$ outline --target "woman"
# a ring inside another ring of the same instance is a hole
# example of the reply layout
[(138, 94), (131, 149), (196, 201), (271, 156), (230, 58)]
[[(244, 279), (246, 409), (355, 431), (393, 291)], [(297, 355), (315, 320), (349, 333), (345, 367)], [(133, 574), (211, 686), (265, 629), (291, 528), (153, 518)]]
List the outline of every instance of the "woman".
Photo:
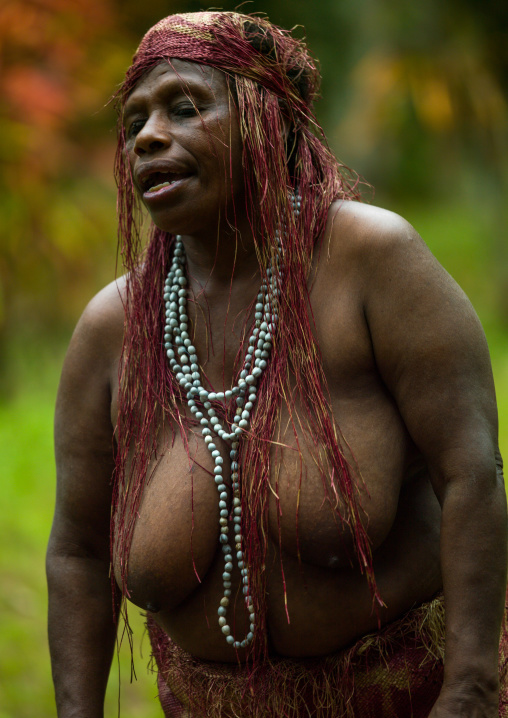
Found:
[[(121, 595), (146, 610), (166, 716), (486, 716), (506, 715), (506, 695), (499, 691), (498, 650), (506, 577), (506, 510), (498, 450), (494, 391), (485, 339), (470, 304), (405, 221), (387, 212), (358, 203), (358, 189), (329, 152), (311, 110), (320, 79), (303, 43), (263, 19), (233, 13), (213, 12), (170, 16), (146, 33), (119, 92), (119, 146), (117, 157), (120, 233), (127, 274), (92, 300), (76, 329), (63, 371), (56, 416), (58, 498), (48, 556), (51, 649), (59, 715), (101, 715)], [(149, 245), (141, 260), (140, 204), (145, 206), (152, 220)], [(110, 516), (115, 605), (110, 600)], [(446, 653), (443, 674), (444, 626), (442, 584), (446, 605)]]

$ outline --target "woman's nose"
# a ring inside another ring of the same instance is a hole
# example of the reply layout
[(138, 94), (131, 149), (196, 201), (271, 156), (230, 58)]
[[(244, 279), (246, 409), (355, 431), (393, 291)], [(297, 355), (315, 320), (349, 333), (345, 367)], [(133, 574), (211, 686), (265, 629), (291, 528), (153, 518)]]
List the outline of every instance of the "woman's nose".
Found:
[(152, 153), (169, 146), (171, 142), (171, 136), (166, 125), (162, 122), (161, 118), (153, 117), (149, 118), (137, 135), (134, 147), (134, 152), (140, 157), (147, 153)]

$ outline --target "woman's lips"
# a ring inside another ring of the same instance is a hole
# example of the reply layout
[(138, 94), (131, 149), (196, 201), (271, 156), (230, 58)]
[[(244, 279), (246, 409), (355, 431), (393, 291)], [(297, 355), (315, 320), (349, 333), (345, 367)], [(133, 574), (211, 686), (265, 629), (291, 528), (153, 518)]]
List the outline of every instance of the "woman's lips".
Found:
[(167, 181), (163, 182), (150, 188), (150, 189), (146, 191), (150, 193), (156, 192), (164, 187), (169, 186), (170, 186), (171, 182)]
[(153, 199), (168, 195), (183, 184), (187, 180), (189, 179), (190, 175), (185, 175), (178, 178), (160, 183), (143, 192), (143, 196), (144, 200), (149, 202)]

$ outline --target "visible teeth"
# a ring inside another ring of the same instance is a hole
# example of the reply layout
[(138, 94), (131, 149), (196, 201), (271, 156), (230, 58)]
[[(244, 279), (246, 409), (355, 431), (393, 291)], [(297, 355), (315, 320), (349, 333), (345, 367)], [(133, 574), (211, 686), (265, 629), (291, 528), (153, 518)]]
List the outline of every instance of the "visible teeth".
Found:
[(166, 181), (162, 183), (149, 188), (148, 192), (154, 192), (159, 190), (163, 188), (164, 187), (171, 186), (169, 185), (173, 183)]

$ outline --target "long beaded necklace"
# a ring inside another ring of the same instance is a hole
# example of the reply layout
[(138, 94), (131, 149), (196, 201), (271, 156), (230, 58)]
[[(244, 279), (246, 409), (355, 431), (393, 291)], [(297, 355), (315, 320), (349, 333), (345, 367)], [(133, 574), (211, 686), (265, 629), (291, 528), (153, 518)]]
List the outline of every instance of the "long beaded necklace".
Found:
[[(166, 307), (165, 346), (170, 366), (181, 386), (186, 392), (189, 409), (201, 425), (201, 433), (214, 461), (214, 476), (219, 494), (220, 528), (219, 540), (221, 544), (224, 558), (223, 586), (224, 590), (218, 611), (218, 621), (227, 642), (235, 648), (246, 648), (254, 638), (255, 616), (250, 592), (248, 570), (244, 560), (241, 526), (241, 504), (238, 453), (240, 435), (250, 427), (250, 416), (256, 400), (258, 382), (267, 366), (272, 346), (272, 338), (277, 319), (277, 299), (279, 292), (271, 266), (267, 271), (268, 284), (264, 279), (255, 304), (255, 325), (249, 340), (238, 384), (225, 392), (211, 392), (202, 387), (196, 350), (192, 344), (188, 333), (187, 294), (187, 279), (185, 275), (185, 253), (181, 239), (177, 235), (173, 256), (173, 261), (165, 282), (164, 298)], [(226, 618), (232, 590), (231, 575), (233, 568), (233, 552), (229, 535), (229, 516), (227, 488), (223, 476), (223, 458), (213, 439), (213, 434), (230, 444), (230, 464), (233, 496), (232, 511), (236, 560), (242, 579), (242, 589), (250, 623), (248, 633), (242, 641), (235, 640)], [(230, 427), (224, 429), (211, 402), (224, 403), (236, 396), (236, 413)]]
[[(223, 593), (218, 610), (218, 622), (227, 643), (236, 649), (247, 647), (253, 641), (256, 621), (249, 583), (249, 573), (244, 558), (241, 523), (242, 519), (238, 451), (240, 436), (250, 427), (250, 418), (256, 399), (258, 382), (267, 366), (272, 346), (272, 339), (278, 319), (278, 301), (279, 291), (275, 269), (272, 265), (267, 269), (267, 279), (262, 281), (255, 305), (255, 324), (249, 340), (238, 384), (223, 392), (209, 391), (202, 386), (196, 350), (191, 341), (188, 330), (186, 261), (182, 237), (176, 235), (173, 260), (164, 285), (164, 298), (166, 309), (164, 341), (170, 367), (186, 394), (189, 409), (201, 425), (201, 433), (214, 461), (214, 478), (219, 495), (220, 534), (219, 539), (224, 557)], [(236, 561), (242, 580), (242, 589), (245, 605), (249, 615), (249, 629), (244, 639), (240, 641), (235, 639), (226, 618), (232, 592), (233, 551), (229, 534), (230, 515), (233, 522)], [(223, 474), (224, 460), (214, 441), (214, 434), (230, 445), (230, 463), (233, 501), (231, 511), (228, 507), (228, 493)], [(218, 402), (224, 405), (236, 396), (236, 413), (229, 427), (222, 425), (212, 402)], [(276, 272), (281, 277), (280, 257), (281, 249), (279, 233), (276, 232), (277, 245)], [(300, 198), (292, 196), (294, 214), (299, 214)]]

